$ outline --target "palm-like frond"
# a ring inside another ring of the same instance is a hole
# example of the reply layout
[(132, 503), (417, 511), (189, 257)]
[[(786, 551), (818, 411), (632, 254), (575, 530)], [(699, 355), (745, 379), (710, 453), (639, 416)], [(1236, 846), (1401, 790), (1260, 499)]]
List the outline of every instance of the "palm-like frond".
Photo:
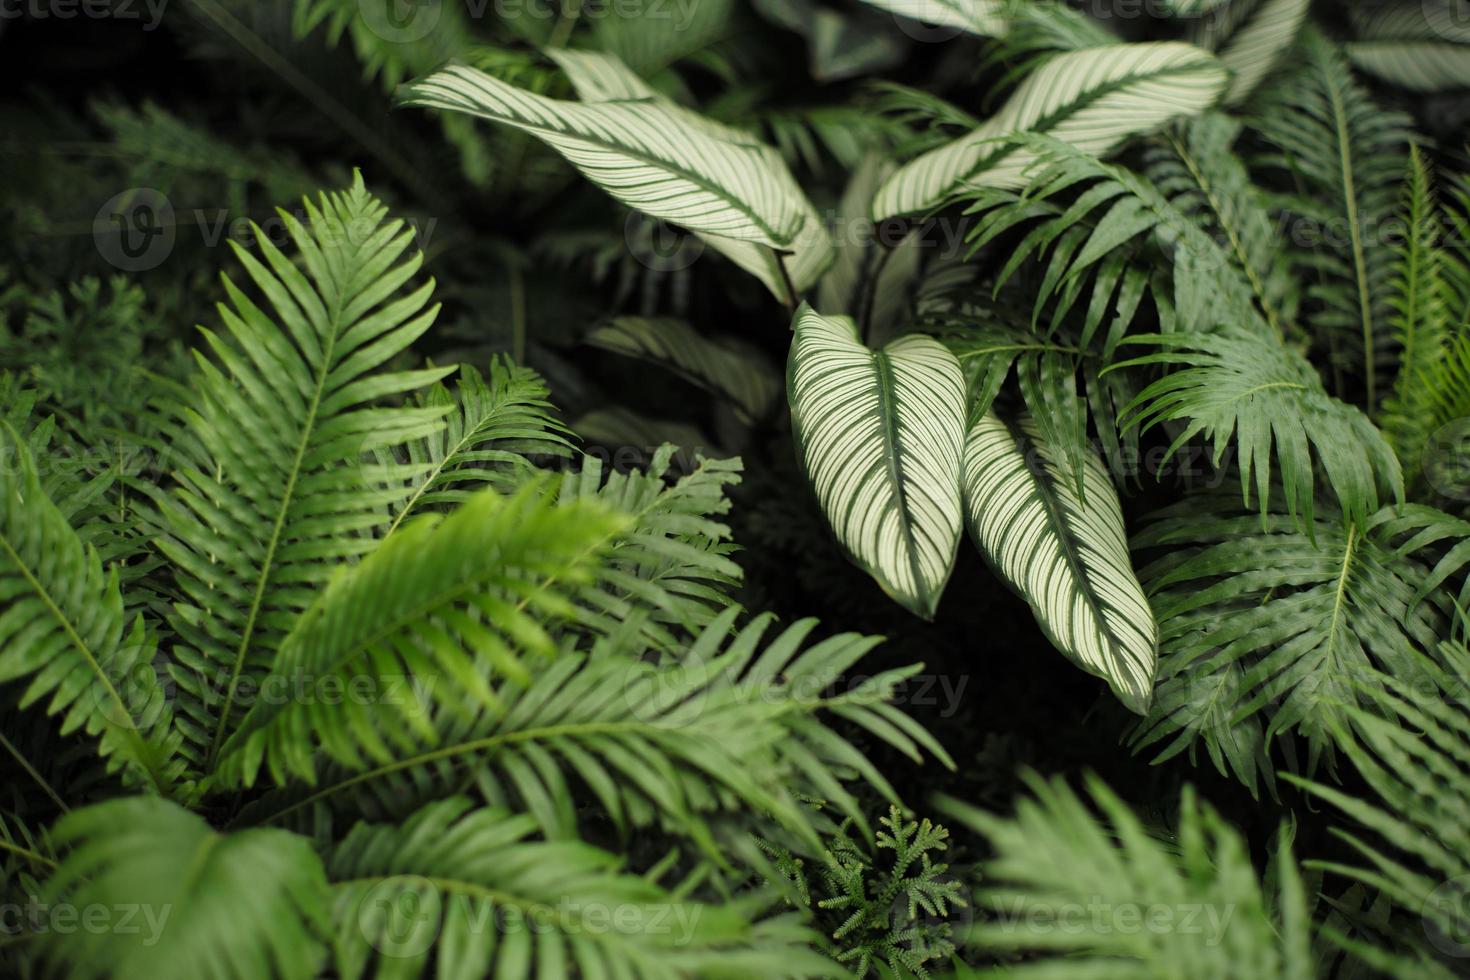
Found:
[(1331, 751), (1333, 731), (1351, 706), (1372, 695), (1372, 681), (1383, 674), (1409, 684), (1423, 677), (1446, 621), (1443, 599), (1421, 600), (1435, 546), (1446, 537), (1463, 537), (1470, 528), (1430, 508), (1410, 505), (1400, 514), (1388, 507), (1360, 523), (1321, 520), (1304, 531), (1294, 519), (1276, 512), (1262, 516), (1243, 512), (1224, 494), (1174, 505), (1134, 539), (1134, 549), (1161, 549), (1162, 556), (1140, 572), (1161, 626), (1160, 673), (1153, 710), (1134, 736), (1138, 749), (1165, 742), (1157, 758), (1168, 758), (1201, 743), (1218, 769), (1254, 788), (1259, 775), (1271, 780), (1270, 742), (1283, 732), (1298, 731), (1308, 740), (1312, 764)]
[[(1025, 192), (984, 188), (967, 195), (973, 200), (967, 212), (982, 215), (970, 236), (971, 247), (978, 250), (1013, 228), (1035, 222), (1007, 257), (996, 281), (1002, 286), (1028, 261), (1048, 255), (1041, 280), (1034, 288), (1034, 323), (1050, 302), (1052, 309), (1049, 331), (1055, 331), (1089, 286), (1092, 294), (1080, 335), (1084, 344), (1090, 343), (1113, 305), (1117, 310), (1105, 339), (1104, 352), (1109, 355), (1130, 324), (1145, 292), (1152, 294), (1161, 319), (1176, 317), (1184, 330), (1206, 332), (1222, 322), (1264, 330), (1245, 276), (1233, 263), (1230, 253), (1146, 178), (1122, 166), (1105, 163), (1088, 153), (1049, 136), (1031, 134), (1013, 138), (1034, 160)], [(1161, 292), (1159, 278), (1127, 251), (1146, 242), (1164, 248), (1173, 278)], [(1078, 191), (1073, 200), (1053, 199), (1069, 191)]]
[(240, 692), (264, 678), (282, 639), (327, 580), (337, 561), (370, 551), (383, 509), (404, 495), (398, 467), (364, 463), (363, 454), (430, 434), (450, 406), (373, 408), (376, 400), (412, 391), (444, 375), (449, 369), (375, 373), (428, 329), (438, 309), (427, 305), (433, 282), (400, 295), (422, 260), (417, 253), (401, 262), (415, 234), (400, 221), (385, 221), (385, 208), (368, 194), (359, 176), (350, 190), (304, 203), (309, 227), (282, 210), (282, 220), (300, 256), (300, 268), (256, 228), (263, 263), (236, 244), (236, 255), (273, 310), (274, 318), (226, 279), (230, 305), (218, 308), (227, 334), (202, 331), (217, 364), (198, 354), (198, 374), (188, 400), (173, 404), (180, 460), (170, 489), (141, 486), (152, 498), (158, 550), (173, 563), (179, 597), (169, 619), (177, 638), (170, 673), (180, 692), (180, 722), (193, 762), (207, 768), (244, 712)]
[(374, 692), (385, 693), (395, 679), (418, 678), (428, 689), (408, 697), (345, 697), (336, 705), (315, 697), (260, 697), (226, 744), (218, 771), (223, 782), (252, 784), (263, 762), (277, 783), (291, 776), (312, 781), (317, 750), (348, 765), (391, 759), (390, 744), (411, 745), (434, 735), (426, 714), (429, 704), (442, 702), (470, 714), (475, 706), (498, 704), (501, 685), (524, 686), (532, 676), (523, 658), (554, 656), (557, 644), (542, 624), (571, 614), (570, 595), (590, 578), (597, 556), (626, 525), (627, 520), (591, 503), (557, 507), (539, 481), (504, 499), (492, 490), (481, 491), (441, 521), (430, 514), (404, 525), (369, 556), (330, 583), (283, 642), (263, 691), (273, 683), (293, 691), (304, 682), (316, 690), (328, 679), (346, 692), (354, 678), (371, 678)]
[[(492, 360), (488, 379), (468, 365), (464, 365), (452, 390), (438, 383), (417, 395), (417, 405), (430, 409), (450, 408), (444, 428), (429, 433), (397, 450), (409, 465), (402, 470), (411, 474), (405, 499), (396, 506), (383, 536), (390, 534), (408, 518), (432, 510), (445, 510), (467, 499), (478, 488), (488, 486), (508, 493), (534, 475), (537, 463), (571, 456), (568, 428), (553, 415), (546, 386), (534, 371), (514, 364), (507, 357)], [(384, 457), (391, 459), (391, 451), (384, 450)]]
[(584, 457), (581, 470), (564, 478), (558, 492), (564, 502), (594, 501), (629, 517), (629, 529), (612, 540), (593, 573), (595, 580), (578, 592), (577, 622), (595, 635), (613, 635), (632, 622), (650, 648), (672, 653), (733, 601), (728, 593), (740, 582), (741, 570), (734, 560), (729, 528), (718, 519), (731, 508), (725, 489), (740, 481), (741, 461), (697, 459), (695, 469), (670, 484), (667, 480), (676, 449), (668, 443), (655, 451), (645, 470), (606, 473), (597, 457)]
[(1403, 208), (1406, 230), (1402, 244), (1398, 246), (1390, 297), (1391, 319), (1399, 346), (1398, 369), (1391, 394), (1384, 402), (1383, 432), (1398, 454), (1411, 488), (1424, 477), (1423, 454), (1438, 421), (1435, 409), (1433, 380), (1445, 358), (1447, 345), (1458, 325), (1451, 322), (1452, 294), (1445, 270), (1444, 224), (1435, 199), (1429, 163), (1416, 148), (1411, 151), (1411, 164), (1405, 186)]
[(106, 929), (48, 930), (36, 938), (43, 959), (70, 977), (148, 980), (171, 976), (234, 980), (314, 977), (324, 961), (329, 918), (329, 895), (323, 868), (308, 838), (277, 829), (252, 829), (233, 834), (218, 834), (200, 817), (166, 801), (144, 796), (107, 801), (70, 814), (57, 823), (55, 841), (71, 849), (47, 882), (46, 901), (70, 903), (80, 909), (107, 909), (113, 916)]
[(1285, 77), (1257, 107), (1252, 125), (1276, 150), (1262, 162), (1296, 180), (1299, 191), (1287, 204), (1307, 227), (1294, 237), (1326, 247), (1302, 253), (1300, 262), (1320, 276), (1307, 294), (1313, 305), (1308, 319), (1320, 342), (1339, 354), (1337, 367), (1351, 370), (1362, 382), (1367, 412), (1376, 413), (1393, 356), (1388, 303), (1394, 254), (1382, 230), (1393, 216), (1409, 135), (1407, 120), (1402, 115), (1380, 109), (1355, 80), (1338, 45), (1309, 30), (1295, 50), (1300, 53), (1299, 68)]
[(1371, 679), (1383, 689), (1373, 691), (1384, 712), (1350, 711), (1340, 732), (1342, 749), (1380, 799), (1374, 804), (1336, 788), (1289, 776), (1290, 780), (1334, 806), (1356, 826), (1334, 829), (1367, 862), (1364, 867), (1335, 862), (1312, 862), (1319, 867), (1342, 874), (1389, 894), (1400, 906), (1421, 915), (1432, 943), (1451, 956), (1463, 956), (1469, 921), (1466, 914), (1470, 885), (1470, 720), (1464, 701), (1464, 683), (1470, 675), (1470, 653), (1462, 644), (1445, 642), (1440, 651), (1445, 667), (1432, 669), (1421, 684), (1390, 676)]
[(1277, 883), (1273, 893), (1260, 883), (1243, 836), (1186, 787), (1180, 800), (1176, 838), (1166, 843), (1095, 776), (1087, 781), (1094, 808), (1061, 780), (1046, 781), (1029, 773), (1030, 797), (1021, 800), (1013, 817), (1000, 817), (949, 800), (942, 808), (989, 839), (996, 855), (983, 865), (984, 883), (976, 894), (977, 909), (995, 916), (971, 928), (968, 944), (995, 953), (1034, 951), (1035, 958), (976, 975), (1038, 978), (1086, 977), (1125, 980), (1187, 976), (1272, 978), (1276, 980), (1306, 980), (1316, 975), (1304, 887), (1287, 843), (1281, 843), (1276, 854)]
[(596, 645), (590, 654), (569, 653), (540, 669), (528, 687), (504, 692), (503, 703), (470, 715), (440, 708), (431, 712), (432, 736), (393, 750), (392, 759), (375, 764), (327, 766), (316, 787), (289, 787), (242, 811), (239, 822), (282, 821), (303, 828), (321, 824), (321, 814), (400, 816), (418, 804), (472, 790), (489, 804), (526, 812), (549, 839), (575, 839), (590, 807), (621, 834), (671, 832), (689, 841), (723, 864), (712, 824), (720, 815), (735, 811), (764, 813), (809, 851), (820, 848), (815, 824), (802, 795), (820, 795), (869, 833), (856, 794), (844, 785), (851, 772), (891, 799), (889, 783), (828, 722), (833, 716), (857, 724), (919, 763), (926, 752), (950, 765), (944, 751), (902, 712), (884, 702), (893, 685), (919, 667), (885, 672), (854, 690), (833, 691), (835, 681), (878, 643), (878, 639), (843, 633), (801, 649), (817, 623), (804, 619), (770, 639), (771, 616), (761, 616), (731, 635), (739, 608), (731, 608), (703, 631), (681, 656), (652, 663), (629, 656), (616, 640)]
[(1377, 509), (1384, 491), (1401, 501), (1405, 498), (1400, 462), (1377, 429), (1359, 410), (1327, 395), (1315, 370), (1297, 351), (1240, 330), (1225, 328), (1214, 334), (1139, 335), (1128, 339), (1132, 343), (1159, 346), (1160, 352), (1124, 362), (1117, 366), (1164, 365), (1170, 372), (1141, 391), (1121, 424), (1149, 427), (1174, 420), (1186, 423), (1169, 446), (1169, 456), (1198, 434), (1212, 442), (1214, 465), (1219, 466), (1229, 450), (1236, 455), (1244, 499), (1248, 505), (1253, 491), (1263, 513), (1270, 505), (1274, 460), (1288, 512), (1312, 524), (1317, 490), (1316, 466), (1320, 464), (1343, 510), (1358, 522)]
[(1148, 176), (1179, 212), (1203, 224), (1249, 283), (1256, 307), (1279, 336), (1283, 334), (1295, 311), (1290, 305), (1297, 288), (1290, 276), (1285, 256), (1268, 212), (1264, 194), (1252, 183), (1249, 173), (1233, 149), (1242, 125), (1222, 113), (1209, 113), (1177, 126), (1161, 138), (1163, 149), (1151, 155)]
[(106, 571), (95, 549), (86, 545), (46, 494), (29, 448), (6, 423), (0, 423), (0, 445), (8, 462), (0, 470), (0, 593), (5, 605), (0, 620), (0, 682), (28, 681), (19, 707), (43, 703), (48, 714), (59, 715), (62, 733), (80, 730), (97, 739), (98, 750), (111, 771), (122, 770), (126, 781), (164, 795), (174, 792), (185, 768), (178, 755), (180, 744), (163, 686), (154, 666), (158, 643), (139, 616), (125, 610), (116, 569)]
[(539, 842), (527, 839), (536, 827), (532, 818), (495, 809), (475, 808), (459, 797), (426, 806), (401, 826), (360, 824), (334, 849), (328, 864), (335, 894), (336, 968), (343, 977), (382, 976), (386, 969), (421, 975), (435, 959), (440, 975), (522, 978), (578, 975), (627, 977), (631, 980), (670, 980), (693, 975), (817, 977), (830, 975), (834, 964), (810, 949), (811, 934), (792, 920), (779, 917), (752, 923), (754, 903), (716, 907), (686, 901), (653, 881), (618, 871), (618, 858), (579, 841)]

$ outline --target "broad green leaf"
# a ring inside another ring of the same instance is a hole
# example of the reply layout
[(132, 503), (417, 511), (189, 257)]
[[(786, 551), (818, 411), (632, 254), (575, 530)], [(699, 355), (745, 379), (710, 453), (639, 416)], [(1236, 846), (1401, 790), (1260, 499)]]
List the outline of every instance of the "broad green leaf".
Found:
[(788, 369), (788, 392), (794, 434), (803, 468), (839, 541), (855, 563), (870, 573), (887, 594), (922, 618), (931, 618), (952, 569), (961, 528), (960, 470), (964, 433), (964, 382), (958, 361), (939, 343), (928, 336), (906, 335), (875, 352), (861, 342), (855, 325), (849, 317), (824, 317), (805, 305), (797, 312)]
[(1004, 138), (1023, 132), (1043, 132), (1099, 157), (1132, 135), (1150, 131), (1171, 120), (1196, 114), (1214, 105), (1225, 89), (1229, 74), (1212, 54), (1181, 41), (1115, 45), (1072, 51), (1055, 56), (1026, 78), (999, 112), (967, 136), (918, 157), (897, 170), (878, 191), (873, 204), (874, 218), (928, 211), (945, 204), (955, 193), (978, 186), (1021, 188), (1026, 171), (1036, 159), (1033, 152)]
[(783, 160), (775, 150), (758, 142), (754, 135), (709, 119), (666, 98), (615, 57), (601, 52), (552, 49), (547, 52), (568, 77), (583, 103), (601, 103), (640, 100), (664, 109), (680, 124), (718, 140), (758, 149), (765, 157), (771, 178), (782, 181), (788, 194), (798, 201), (803, 217), (799, 234), (782, 252), (782, 258), (760, 243), (696, 232), (701, 240), (762, 282), (782, 303), (794, 303), (799, 297), (790, 295), (786, 280), (799, 295), (812, 287), (833, 258), (831, 239), (815, 209), (792, 178)]
[(1144, 714), (1149, 706), (1157, 658), (1157, 626), (1130, 561), (1120, 504), (1108, 475), (1090, 451), (1085, 457), (1085, 497), (1080, 497), (1053, 450), (1041, 441), (1037, 427), (1028, 415), (1008, 423), (991, 411), (971, 427), (965, 444), (964, 485), (967, 518), (973, 540), (992, 566), (1030, 604), (1039, 624), (1059, 650), (1088, 672), (1104, 678), (1128, 709)]
[(586, 338), (586, 342), (596, 347), (665, 365), (695, 384), (728, 399), (747, 422), (766, 417), (779, 394), (780, 382), (772, 366), (759, 350), (729, 338), (704, 336), (684, 320), (671, 317), (650, 318), (626, 316), (613, 318), (594, 329)]
[(806, 204), (770, 149), (752, 139), (739, 143), (718, 138), (705, 128), (689, 125), (687, 116), (653, 100), (618, 100), (592, 104), (552, 99), (514, 87), (476, 69), (456, 65), (404, 87), (405, 104), (463, 112), (514, 127), (536, 136), (564, 156), (587, 178), (629, 207), (699, 232), (780, 248), (792, 244), (806, 221)]
[(1008, 23), (1004, 10), (1009, 4), (1003, 0), (864, 0), (871, 5), (919, 22), (954, 28), (982, 37), (1000, 37), (1006, 33)]
[(1192, 17), (1208, 13), (1225, 4), (1228, 0), (1163, 0), (1163, 5), (1170, 14), (1180, 17)]

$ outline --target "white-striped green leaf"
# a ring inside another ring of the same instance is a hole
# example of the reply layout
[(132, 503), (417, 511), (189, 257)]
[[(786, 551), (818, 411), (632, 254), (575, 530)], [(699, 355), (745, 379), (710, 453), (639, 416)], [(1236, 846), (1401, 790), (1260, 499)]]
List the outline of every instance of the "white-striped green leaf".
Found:
[(1192, 17), (1207, 13), (1230, 1), (1228, 0), (1164, 0), (1164, 6), (1171, 15), (1182, 17)]
[(787, 380), (794, 436), (804, 471), (836, 536), (853, 561), (871, 574), (888, 595), (921, 617), (932, 618), (953, 566), (963, 522), (960, 483), (964, 425), (964, 382), (955, 356), (931, 337), (907, 334), (875, 352), (863, 344), (850, 317), (824, 317), (804, 304), (796, 314)]
[(1293, 45), (1308, 10), (1311, 0), (1241, 0), (1216, 15), (1201, 20), (1193, 32), (1193, 41), (1202, 47), (1215, 51), (1222, 62), (1233, 74), (1223, 101), (1226, 105), (1238, 105), (1256, 88), (1276, 64), (1282, 53)]
[(770, 412), (780, 392), (779, 375), (759, 350), (729, 338), (711, 338), (700, 333), (684, 320), (670, 317), (649, 318), (625, 316), (613, 318), (595, 328), (584, 340), (593, 346), (664, 365), (698, 386), (722, 396), (731, 402), (745, 421), (750, 422), (763, 418)]
[(550, 48), (547, 53), (569, 78), (579, 98), (585, 103), (595, 103), (642, 100), (663, 107), (681, 124), (718, 140), (756, 148), (765, 155), (770, 175), (786, 184), (786, 192), (799, 202), (803, 218), (797, 237), (781, 251), (787, 254), (779, 260), (772, 250), (759, 243), (700, 233), (699, 238), (761, 281), (779, 301), (793, 304), (798, 297), (790, 295), (786, 282), (787, 275), (798, 295), (812, 287), (831, 262), (833, 251), (828, 231), (775, 149), (758, 142), (754, 135), (714, 121), (667, 99), (614, 56), (600, 52)]
[(1169, 121), (1201, 112), (1214, 104), (1226, 88), (1229, 73), (1211, 53), (1181, 42), (1111, 45), (1066, 52), (1050, 59), (1027, 77), (998, 112), (970, 134), (913, 159), (890, 176), (875, 196), (872, 213), (876, 219), (932, 210), (969, 186), (1020, 188), (1025, 182), (1024, 174), (1035, 161), (1034, 152), (1005, 139), (1017, 133), (1044, 132), (1099, 157), (1130, 136), (1149, 131)]
[(1104, 678), (1127, 708), (1141, 714), (1148, 710), (1157, 661), (1157, 625), (1130, 561), (1120, 504), (1109, 477), (1092, 453), (1087, 454), (1084, 503), (1027, 415), (1008, 423), (991, 411), (972, 426), (966, 440), (964, 464), (965, 507), (971, 535), (988, 562), (1030, 604), (1039, 624), (1057, 648), (1087, 672)]
[(587, 103), (552, 99), (514, 87), (473, 68), (453, 66), (404, 87), (405, 104), (463, 112), (514, 127), (535, 136), (557, 150), (585, 176), (627, 206), (696, 231), (780, 249), (793, 243), (807, 219), (805, 203), (771, 149), (751, 140), (743, 144), (719, 138), (706, 129), (689, 125), (684, 115), (655, 100), (621, 100)]
[(1353, 19), (1358, 40), (1346, 45), (1347, 54), (1356, 67), (1392, 83), (1417, 92), (1433, 92), (1470, 86), (1470, 23), (1453, 5), (1464, 1), (1415, 0), (1354, 13)]
[(956, 28), (971, 34), (984, 37), (1000, 37), (1005, 35), (1009, 23), (1004, 11), (1008, 0), (864, 0), (869, 4), (918, 22)]

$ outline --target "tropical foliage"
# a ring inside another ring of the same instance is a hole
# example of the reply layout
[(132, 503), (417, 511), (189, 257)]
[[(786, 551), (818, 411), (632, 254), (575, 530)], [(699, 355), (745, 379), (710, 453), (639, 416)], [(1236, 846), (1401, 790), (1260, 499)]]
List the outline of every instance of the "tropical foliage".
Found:
[(1470, 30), (1457, 0), (1203, 0), (1079, 5), (1058, 0), (779, 0), (520, 5), (185, 0), (143, 25), (112, 9), (108, 26), (142, 39), (84, 48), (106, 86), (66, 76), (77, 55), (34, 9), (0, 21), (0, 42), (44, 99), (7, 104), (0, 309), (0, 970), (17, 976), (222, 977), (1450, 976), (1470, 952), (1470, 715), (1470, 463), (1470, 118)]

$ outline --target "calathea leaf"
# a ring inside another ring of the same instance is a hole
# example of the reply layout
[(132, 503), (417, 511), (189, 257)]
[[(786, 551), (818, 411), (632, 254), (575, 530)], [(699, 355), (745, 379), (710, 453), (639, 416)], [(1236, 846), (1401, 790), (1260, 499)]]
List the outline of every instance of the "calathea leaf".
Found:
[(771, 178), (784, 182), (787, 192), (799, 202), (803, 218), (797, 238), (782, 250), (784, 259), (760, 243), (698, 232), (700, 239), (762, 282), (781, 302), (796, 303), (791, 290), (801, 294), (814, 285), (833, 259), (832, 240), (819, 215), (797, 185), (779, 154), (772, 148), (758, 142), (754, 135), (713, 120), (679, 105), (656, 91), (617, 57), (599, 52), (553, 49), (546, 52), (569, 78), (579, 98), (585, 103), (640, 101), (665, 110), (678, 125), (703, 133), (715, 139), (759, 150), (766, 158), (765, 165)]
[(906, 335), (875, 352), (863, 344), (850, 317), (824, 317), (804, 304), (796, 314), (788, 371), (788, 396), (800, 462), (837, 537), (854, 562), (869, 572), (889, 595), (916, 614), (931, 619), (953, 564), (961, 528), (960, 470), (964, 431), (964, 381), (958, 361), (940, 344), (928, 336)]
[(1223, 102), (1229, 106), (1242, 103), (1269, 73), (1280, 57), (1294, 42), (1310, 5), (1309, 0), (1244, 0), (1198, 20), (1193, 27), (1191, 39), (1200, 46), (1216, 52), (1222, 62), (1233, 74)]
[(919, 22), (954, 28), (983, 37), (999, 37), (1005, 34), (1008, 26), (1005, 9), (1009, 4), (1003, 0), (864, 0), (871, 5)]
[(1060, 651), (1087, 671), (1105, 679), (1128, 709), (1144, 714), (1149, 706), (1157, 656), (1157, 626), (1131, 564), (1120, 505), (1108, 475), (1090, 451), (1085, 457), (1085, 498), (1078, 495), (1075, 482), (1067, 477), (1057, 454), (1041, 440), (1037, 427), (1029, 415), (1007, 422), (991, 411), (972, 424), (965, 444), (964, 471), (965, 508), (972, 539), (998, 573), (1030, 604), (1040, 625)]
[(779, 164), (772, 151), (751, 138), (741, 143), (717, 136), (707, 127), (689, 125), (684, 112), (674, 112), (654, 99), (623, 99), (590, 104), (552, 99), (512, 86), (473, 68), (453, 66), (404, 87), (406, 104), (463, 112), (508, 125), (534, 135), (565, 156), (582, 174), (627, 206), (696, 231), (779, 248), (792, 244), (806, 221), (805, 203), (788, 174), (776, 172)]
[(773, 365), (755, 348), (728, 337), (706, 337), (686, 321), (672, 317), (644, 317), (622, 316), (610, 318), (587, 335), (585, 342), (593, 346), (664, 365), (700, 387), (724, 397), (734, 405), (744, 421), (749, 422), (763, 418), (770, 412), (779, 394), (779, 377)]
[(1389, 82), (1417, 92), (1434, 92), (1470, 86), (1470, 25), (1465, 19), (1462, 0), (1423, 0), (1373, 7), (1365, 11), (1354, 7), (1352, 19), (1359, 39), (1345, 46), (1348, 56), (1355, 66)]
[(922, 155), (897, 170), (876, 193), (872, 210), (875, 219), (935, 209), (961, 190), (978, 186), (1017, 188), (1025, 183), (1023, 175), (1036, 159), (1034, 151), (1004, 138), (1024, 132), (1043, 132), (1099, 157), (1129, 136), (1154, 129), (1173, 119), (1190, 116), (1214, 105), (1225, 89), (1229, 74), (1213, 55), (1195, 46), (1179, 42), (1110, 45), (1067, 52), (1050, 59), (1024, 80), (999, 112), (967, 136)]

